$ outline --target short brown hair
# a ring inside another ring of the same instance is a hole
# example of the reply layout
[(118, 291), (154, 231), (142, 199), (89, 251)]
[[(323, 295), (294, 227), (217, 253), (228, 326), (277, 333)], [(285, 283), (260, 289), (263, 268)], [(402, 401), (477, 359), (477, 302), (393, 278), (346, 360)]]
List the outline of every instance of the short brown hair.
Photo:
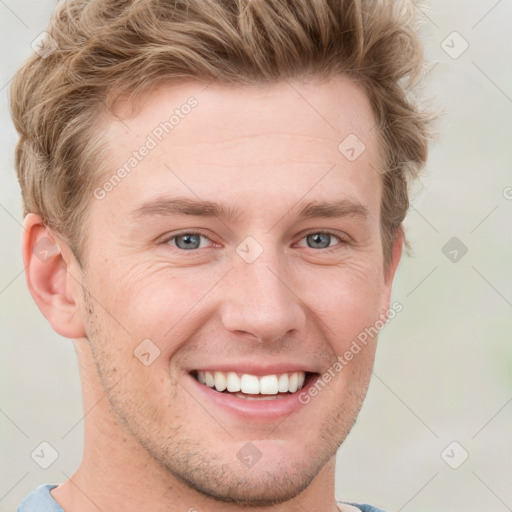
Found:
[(416, 29), (415, 5), (411, 1), (387, 0), (63, 0), (57, 6), (47, 30), (56, 49), (44, 58), (34, 54), (18, 73), (11, 84), (11, 112), (20, 137), (16, 150), (16, 165), (26, 213), (40, 213), (45, 224), (64, 238), (78, 257), (82, 253), (88, 207), (101, 164), (98, 160), (99, 137), (94, 135), (94, 121), (104, 108), (112, 109), (121, 96), (138, 97), (151, 88), (178, 80), (189, 79), (226, 84), (268, 83), (290, 78), (326, 77), (341, 73), (353, 78), (367, 93), (377, 120), (384, 158), (381, 225), (385, 263), (389, 262), (394, 240), (408, 209), (408, 181), (426, 164), (430, 116), (415, 105), (409, 94), (414, 78), (418, 77), (423, 65), (422, 48)]

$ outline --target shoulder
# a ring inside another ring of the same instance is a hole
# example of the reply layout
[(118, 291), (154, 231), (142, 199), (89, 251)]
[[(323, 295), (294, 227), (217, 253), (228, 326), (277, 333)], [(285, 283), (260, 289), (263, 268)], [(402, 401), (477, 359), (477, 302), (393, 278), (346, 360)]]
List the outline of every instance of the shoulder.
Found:
[(58, 486), (55, 484), (44, 484), (36, 488), (36, 489), (23, 499), (18, 508), (17, 512), (64, 512), (54, 499), (50, 493), (50, 490)]
[(341, 512), (386, 512), (381, 509), (368, 504), (363, 504), (344, 502), (339, 502), (338, 505)]

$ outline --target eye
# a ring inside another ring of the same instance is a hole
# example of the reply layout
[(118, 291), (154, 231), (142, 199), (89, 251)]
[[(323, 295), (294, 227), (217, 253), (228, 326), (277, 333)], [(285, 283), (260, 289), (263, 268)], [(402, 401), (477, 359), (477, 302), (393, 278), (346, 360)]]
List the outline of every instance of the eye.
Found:
[[(197, 232), (184, 232), (169, 237), (164, 243), (171, 245), (181, 250), (188, 251), (192, 251), (210, 246), (213, 242), (206, 236)], [(340, 237), (329, 232), (317, 231), (305, 235), (297, 245), (304, 246), (314, 249), (328, 249), (344, 242)]]
[(206, 246), (201, 242), (204, 241), (211, 242), (206, 236), (196, 233), (190, 232), (188, 233), (183, 233), (174, 235), (168, 239), (165, 243), (175, 246), (179, 249), (186, 250), (193, 250), (203, 248)]
[[(341, 239), (337, 236), (328, 232), (313, 232), (306, 235), (301, 241), (304, 240), (306, 241), (307, 247), (317, 249), (326, 249), (336, 245), (341, 242)], [(299, 246), (304, 246), (304, 245), (299, 243)]]

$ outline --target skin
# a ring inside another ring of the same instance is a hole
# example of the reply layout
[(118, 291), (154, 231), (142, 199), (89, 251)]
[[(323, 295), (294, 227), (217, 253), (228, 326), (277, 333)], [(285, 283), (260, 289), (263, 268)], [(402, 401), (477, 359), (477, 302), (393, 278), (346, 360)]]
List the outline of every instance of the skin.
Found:
[[(120, 105), (117, 118), (105, 115), (98, 123), (105, 136), (107, 170), (100, 185), (114, 173), (167, 115), (193, 95), (199, 103), (102, 201), (91, 197), (87, 239), (80, 265), (64, 242), (45, 228), (36, 214), (25, 219), (24, 252), (29, 287), (33, 297), (56, 332), (75, 341), (83, 390), (85, 439), (82, 463), (70, 479), (51, 492), (65, 512), (114, 511), (236, 511), (251, 508), (255, 511), (337, 511), (334, 496), (335, 453), (355, 421), (367, 391), (376, 349), (376, 337), (309, 403), (279, 421), (250, 421), (213, 404), (198, 393), (187, 372), (207, 364), (267, 364), (280, 361), (305, 365), (319, 375), (328, 370), (363, 329), (372, 325), (388, 311), (393, 277), (401, 255), (402, 239), (396, 240), (389, 270), (384, 270), (380, 224), (381, 179), (377, 171), (381, 161), (373, 114), (366, 95), (346, 77), (338, 76), (327, 81), (285, 82), (259, 87), (233, 87), (188, 83), (163, 87), (146, 95), (142, 110), (132, 116), (127, 105)], [(148, 201), (177, 197), (222, 203), (238, 210), (234, 218), (132, 213)], [(363, 206), (368, 213), (300, 219), (297, 213), (306, 202), (326, 202), (346, 200)], [(337, 149), (340, 142), (352, 132), (367, 146), (363, 154), (352, 163)], [(264, 251), (253, 263), (246, 263), (235, 250), (250, 235)], [(147, 367), (133, 353), (143, 339), (151, 339), (161, 354)], [(262, 458), (250, 469), (241, 464), (236, 453), (250, 440), (262, 452)], [(206, 236), (197, 250), (180, 249), (173, 235), (199, 231)], [(43, 236), (55, 243), (57, 253), (46, 263), (33, 256), (32, 249)], [(307, 233), (332, 232), (328, 248), (311, 247)]]

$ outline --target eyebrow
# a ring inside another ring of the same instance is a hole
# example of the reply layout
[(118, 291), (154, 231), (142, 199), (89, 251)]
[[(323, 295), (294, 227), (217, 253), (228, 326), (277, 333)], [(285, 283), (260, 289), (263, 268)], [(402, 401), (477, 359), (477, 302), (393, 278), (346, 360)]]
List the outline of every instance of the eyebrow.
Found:
[(308, 203), (299, 210), (298, 217), (303, 219), (320, 217), (321, 218), (335, 218), (349, 216), (359, 216), (365, 219), (369, 217), (369, 211), (367, 207), (361, 203), (351, 200), (346, 199), (344, 200), (329, 202), (314, 202)]
[[(165, 216), (182, 215), (204, 217), (217, 217), (234, 222), (239, 218), (242, 212), (236, 207), (216, 202), (186, 198), (159, 198), (148, 202), (131, 212), (132, 216), (136, 219), (158, 215)], [(365, 219), (369, 217), (369, 211), (367, 207), (358, 201), (345, 199), (337, 201), (321, 202), (317, 201), (307, 203), (299, 210), (298, 215), (299, 219), (320, 218), (336, 218), (350, 216), (358, 216)]]
[(163, 216), (184, 215), (193, 216), (225, 218), (233, 222), (240, 216), (240, 212), (237, 208), (210, 201), (196, 200), (188, 198), (158, 198), (143, 204), (143, 205), (130, 213), (136, 218), (146, 217), (156, 215)]

